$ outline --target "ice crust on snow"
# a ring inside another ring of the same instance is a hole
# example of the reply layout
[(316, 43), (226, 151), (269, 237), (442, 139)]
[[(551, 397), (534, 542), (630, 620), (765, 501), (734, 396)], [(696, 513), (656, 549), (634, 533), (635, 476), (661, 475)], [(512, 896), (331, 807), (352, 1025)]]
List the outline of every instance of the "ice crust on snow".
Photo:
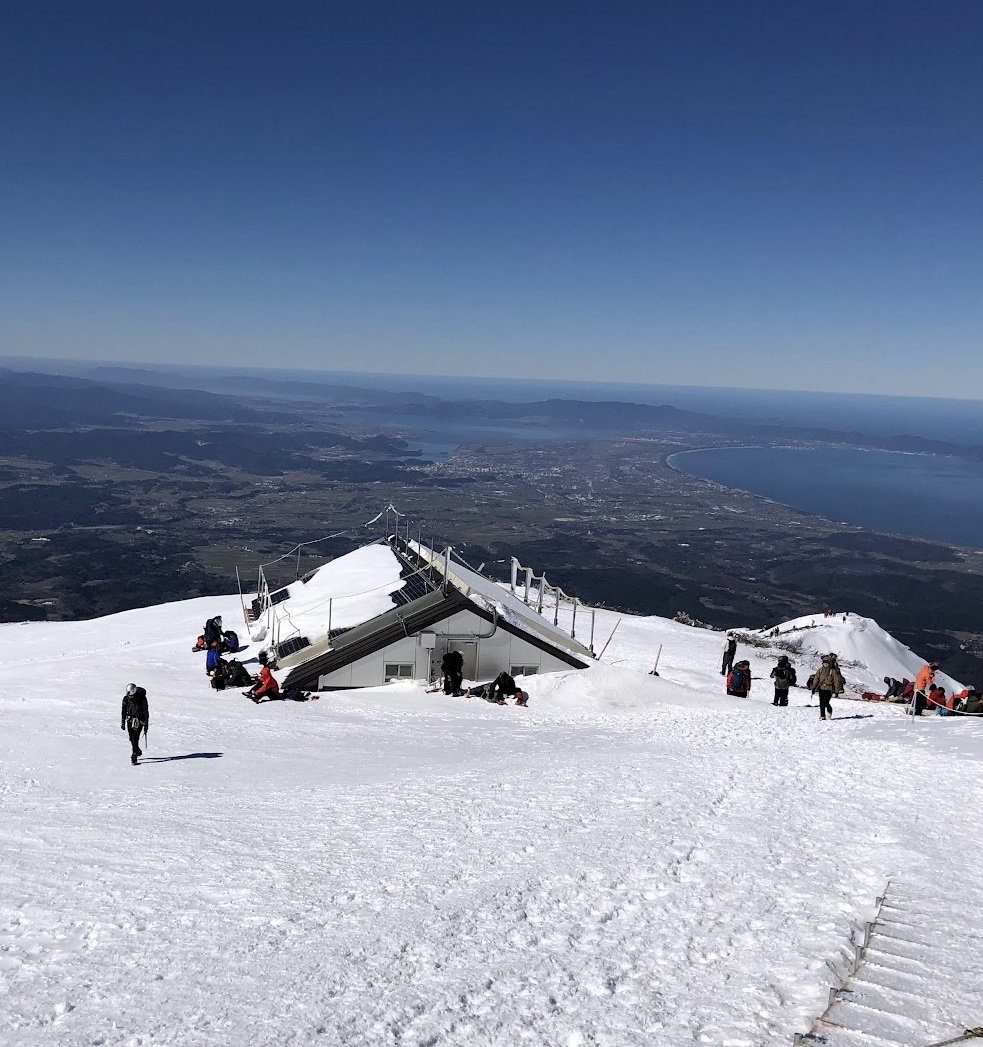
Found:
[[(237, 596), (167, 604), (84, 622), (0, 626), (2, 747), (0, 766), (0, 1045), (284, 1045), (506, 1044), (677, 1047), (682, 1044), (785, 1045), (817, 1015), (850, 966), (850, 936), (892, 877), (933, 917), (919, 932), (941, 951), (883, 987), (911, 1008), (913, 1042), (930, 1042), (978, 1020), (978, 1003), (948, 971), (966, 971), (978, 986), (979, 953), (965, 929), (981, 925), (975, 885), (983, 854), (983, 722), (952, 718), (911, 719), (899, 707), (834, 700), (835, 720), (822, 723), (809, 693), (795, 689), (788, 709), (772, 708), (767, 676), (781, 649), (740, 647), (756, 678), (748, 700), (725, 697), (720, 672), (721, 634), (658, 619), (598, 612), (599, 636), (621, 623), (601, 665), (527, 679), (528, 710), (426, 693), (422, 682), (323, 695), (318, 702), (253, 705), (235, 692), (208, 689), (202, 657), (189, 652), (203, 620), (219, 612), (231, 626), (240, 610)], [(793, 660), (803, 680), (827, 649), (840, 653), (851, 694), (918, 668), (921, 660), (868, 620), (817, 617)], [(130, 679), (148, 688), (152, 719), (145, 763), (134, 769), (118, 721), (121, 693)], [(658, 677), (646, 675), (661, 645)]]

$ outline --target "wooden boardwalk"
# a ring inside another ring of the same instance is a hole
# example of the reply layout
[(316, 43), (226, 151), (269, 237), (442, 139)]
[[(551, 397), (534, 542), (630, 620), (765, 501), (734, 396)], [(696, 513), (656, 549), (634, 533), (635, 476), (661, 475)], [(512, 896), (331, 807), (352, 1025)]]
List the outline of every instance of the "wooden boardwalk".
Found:
[[(796, 1036), (792, 1043), (830, 1047), (924, 1047), (958, 1040), (968, 1029), (983, 1026), (983, 891), (978, 883), (919, 886), (891, 881), (881, 899), (877, 916), (865, 929), (857, 946), (858, 967), (841, 988), (831, 990), (830, 1005), (808, 1033)], [(971, 1036), (958, 1042), (983, 1043)]]

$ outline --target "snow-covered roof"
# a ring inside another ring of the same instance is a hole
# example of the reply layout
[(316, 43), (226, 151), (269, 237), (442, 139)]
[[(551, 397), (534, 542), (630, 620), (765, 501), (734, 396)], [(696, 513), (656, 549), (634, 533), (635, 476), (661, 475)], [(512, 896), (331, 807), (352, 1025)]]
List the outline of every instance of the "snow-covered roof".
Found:
[[(391, 595), (404, 587), (401, 561), (387, 544), (373, 544), (357, 549), (322, 566), (300, 580), (286, 587), (289, 597), (276, 604), (266, 614), (276, 614), (283, 626), (296, 628), (302, 636), (327, 635), (329, 631), (357, 626), (388, 611), (397, 604)], [(270, 622), (259, 622), (257, 626), (268, 626)]]
[[(452, 557), (447, 564), (447, 580), (462, 592), (477, 605), (496, 612), (501, 619), (528, 632), (539, 634), (555, 645), (578, 655), (590, 657), (590, 653), (586, 647), (571, 636), (568, 630), (558, 625), (499, 584), (462, 564)], [(445, 559), (442, 553), (438, 553), (411, 540), (407, 546), (424, 560), (432, 562), (443, 574), (445, 567)]]

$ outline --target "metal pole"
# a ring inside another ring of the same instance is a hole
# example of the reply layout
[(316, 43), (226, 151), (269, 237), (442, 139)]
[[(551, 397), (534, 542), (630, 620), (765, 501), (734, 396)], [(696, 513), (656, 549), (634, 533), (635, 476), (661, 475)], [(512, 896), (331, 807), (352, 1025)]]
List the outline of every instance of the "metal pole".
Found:
[(529, 602), (530, 591), (532, 579), (532, 568), (525, 568), (525, 590), (524, 601), (528, 606)]
[(573, 603), (571, 630), (570, 634), (572, 639), (576, 639), (576, 634), (575, 630), (576, 626), (576, 617), (578, 604), (578, 600), (574, 600)]
[(554, 591), (555, 598), (554, 621), (554, 626), (558, 625), (560, 602), (560, 596), (561, 590), (557, 587)]
[(598, 661), (602, 658), (616, 631), (621, 622), (622, 619), (619, 618), (614, 627), (607, 641), (598, 656)]
[(329, 601), (328, 629), (328, 634), (329, 640), (332, 627), (333, 600), (333, 599), (332, 597)]
[(661, 655), (663, 647), (664, 646), (660, 643), (658, 647), (654, 663), (653, 669), (650, 675), (657, 675), (657, 669)]
[(592, 654), (594, 650), (594, 639), (596, 616), (596, 609), (591, 608), (591, 624), (589, 648)]
[(510, 568), (510, 591), (514, 594), (517, 579), (518, 563), (517, 559), (513, 556), (511, 559)]

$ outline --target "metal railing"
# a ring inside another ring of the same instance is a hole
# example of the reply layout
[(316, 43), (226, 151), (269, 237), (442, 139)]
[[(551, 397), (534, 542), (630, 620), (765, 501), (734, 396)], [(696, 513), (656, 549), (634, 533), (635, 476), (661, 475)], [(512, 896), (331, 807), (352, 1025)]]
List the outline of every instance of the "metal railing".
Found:
[(533, 606), (539, 614), (544, 615), (544, 609), (551, 601), (553, 606), (553, 625), (565, 629), (560, 623), (561, 607), (569, 610), (570, 616), (569, 636), (576, 641), (577, 610), (581, 608), (590, 615), (590, 635), (589, 650), (594, 654), (594, 637), (596, 610), (575, 597), (568, 594), (560, 587), (550, 584), (545, 574), (535, 575), (532, 568), (523, 566), (516, 557), (510, 557), (510, 591), (515, 595), (519, 595), (516, 590), (520, 585), (519, 574), (523, 574), (522, 593), (523, 602), (528, 606)]

